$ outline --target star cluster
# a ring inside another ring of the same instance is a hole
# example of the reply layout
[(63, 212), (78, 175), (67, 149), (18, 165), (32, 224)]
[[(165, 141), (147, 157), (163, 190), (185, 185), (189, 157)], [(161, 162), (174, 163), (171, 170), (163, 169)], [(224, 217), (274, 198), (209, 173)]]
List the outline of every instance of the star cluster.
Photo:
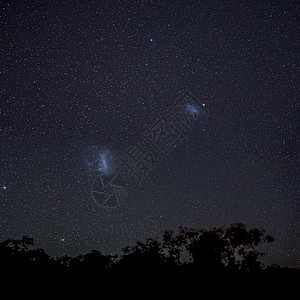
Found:
[[(115, 254), (123, 247), (150, 236), (160, 236), (163, 230), (180, 226), (211, 227), (240, 222), (263, 228), (277, 239), (266, 251), (270, 254), (265, 260), (291, 266), (299, 266), (299, 238), (297, 234), (297, 163), (296, 150), (297, 146), (296, 41), (297, 5), (295, 1), (173, 1), (56, 1), (0, 1), (1, 44), (0, 97), (0, 238), (18, 238), (25, 234), (34, 237), (38, 245), (53, 255), (69, 254), (74, 255), (96, 248), (105, 253)], [(196, 121), (192, 129), (184, 138), (138, 186), (129, 190), (129, 197), (115, 209), (100, 208), (91, 197), (93, 183), (99, 174), (110, 176), (119, 171), (119, 158), (132, 145), (186, 92), (191, 92), (199, 101), (200, 107), (187, 103), (184, 112)], [(210, 111), (206, 121), (197, 123), (203, 109)]]

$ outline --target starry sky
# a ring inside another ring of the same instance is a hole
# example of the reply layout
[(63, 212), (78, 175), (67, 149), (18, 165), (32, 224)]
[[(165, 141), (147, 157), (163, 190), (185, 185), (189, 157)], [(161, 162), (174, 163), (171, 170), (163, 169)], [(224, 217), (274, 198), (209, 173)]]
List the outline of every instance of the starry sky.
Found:
[(147, 1), (22, 0), (0, 2), (1, 43), (0, 94), (0, 239), (19, 238), (23, 235), (34, 236), (37, 246), (43, 248), (51, 255), (76, 255), (97, 249), (106, 254), (116, 254), (124, 247), (149, 237), (160, 237), (164, 230), (185, 226), (208, 228), (242, 222), (249, 226), (262, 228), (275, 237), (275, 242), (263, 248), (269, 254), (264, 262), (299, 267), (299, 207), (297, 203), (297, 143), (298, 115), (296, 68), (296, 28), (298, 7), (295, 1), (223, 1), (219, 0)]

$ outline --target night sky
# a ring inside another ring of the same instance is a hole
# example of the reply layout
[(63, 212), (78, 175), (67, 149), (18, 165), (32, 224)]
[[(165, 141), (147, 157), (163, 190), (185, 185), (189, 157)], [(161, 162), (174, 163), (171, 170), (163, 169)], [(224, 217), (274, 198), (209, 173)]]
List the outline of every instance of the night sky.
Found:
[(296, 65), (296, 29), (298, 8), (295, 1), (141, 1), (57, 1), (23, 1), (0, 1), (1, 44), (0, 93), (0, 239), (19, 238), (23, 235), (34, 236), (37, 245), (53, 256), (76, 255), (97, 249), (106, 254), (119, 253), (122, 248), (149, 237), (160, 237), (163, 231), (181, 226), (208, 228), (242, 222), (249, 226), (262, 228), (275, 237), (275, 242), (262, 248), (269, 254), (264, 262), (299, 267), (299, 237), (297, 197), (297, 123), (298, 113)]

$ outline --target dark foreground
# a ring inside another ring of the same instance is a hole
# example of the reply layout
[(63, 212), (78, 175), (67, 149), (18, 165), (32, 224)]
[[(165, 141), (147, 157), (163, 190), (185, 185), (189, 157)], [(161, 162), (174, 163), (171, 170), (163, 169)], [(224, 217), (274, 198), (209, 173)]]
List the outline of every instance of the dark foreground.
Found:
[[(144, 243), (138, 241), (136, 245), (124, 248), (121, 256), (104, 255), (97, 250), (93, 250), (89, 253), (72, 257), (67, 256), (57, 257), (51, 257), (42, 249), (33, 249), (34, 242), (32, 238), (24, 237), (19, 240), (6, 240), (0, 244), (0, 257), (2, 282), (14, 287), (23, 286), (27, 289), (45, 286), (60, 286), (74, 290), (85, 285), (91, 288), (110, 289), (113, 293), (122, 288), (136, 290), (140, 287), (148, 287), (152, 289), (159, 285), (174, 291), (178, 289), (210, 289), (211, 293), (215, 292), (243, 287), (246, 294), (261, 287), (266, 287), (272, 291), (286, 283), (292, 288), (297, 279), (299, 280), (300, 269), (283, 267), (278, 265), (264, 266), (259, 259), (265, 254), (257, 250), (257, 246), (264, 242), (268, 243), (275, 240), (260, 229), (247, 229), (245, 225), (239, 223), (227, 228), (215, 228), (209, 231), (201, 229), (180, 228), (176, 234), (172, 231), (165, 231), (161, 240), (149, 239)], [(183, 262), (183, 257), (189, 257), (188, 262)]]

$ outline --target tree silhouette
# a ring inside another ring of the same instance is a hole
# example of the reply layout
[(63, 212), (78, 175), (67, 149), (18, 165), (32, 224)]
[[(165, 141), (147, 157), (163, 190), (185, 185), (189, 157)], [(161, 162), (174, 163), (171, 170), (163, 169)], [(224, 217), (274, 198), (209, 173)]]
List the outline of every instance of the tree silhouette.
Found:
[(133, 277), (144, 276), (160, 276), (165, 263), (165, 258), (162, 249), (161, 243), (154, 239), (150, 238), (144, 243), (139, 241), (135, 246), (130, 246), (123, 248), (123, 254), (119, 260), (116, 265), (116, 272), (120, 273), (121, 276), (127, 276), (129, 275)]
[[(120, 257), (105, 255), (96, 250), (75, 257), (65, 256), (52, 258), (42, 249), (33, 249), (34, 240), (26, 236), (16, 240), (8, 239), (0, 244), (0, 254), (1, 274), (8, 278), (19, 279), (23, 278), (40, 279), (56, 279), (64, 281), (68, 278), (72, 280), (79, 278), (103, 284), (110, 281), (131, 279), (136, 281), (149, 279), (162, 280), (189, 280), (193, 278), (204, 278), (209, 274), (217, 275), (226, 273), (235, 274), (272, 274), (286, 272), (299, 272), (298, 269), (283, 268), (275, 264), (265, 267), (259, 259), (266, 254), (258, 251), (256, 247), (265, 242), (269, 243), (274, 240), (271, 236), (267, 235), (263, 229), (248, 229), (243, 223), (236, 223), (229, 227), (214, 228), (211, 230), (180, 227), (176, 233), (170, 229), (164, 232), (161, 240), (150, 238), (144, 242), (138, 241), (136, 245), (123, 248), (123, 252)], [(183, 259), (189, 256), (189, 260)]]
[(31, 249), (30, 247), (34, 245), (34, 239), (23, 235), (22, 239), (13, 240), (9, 239), (1, 243), (0, 244), (0, 261), (2, 269), (8, 276), (21, 276), (19, 277), (26, 276), (43, 275), (43, 276), (51, 274), (52, 263), (51, 265), (52, 258), (42, 249)]
[(100, 254), (100, 252), (96, 250), (92, 250), (91, 252), (83, 255), (79, 255), (70, 260), (70, 264), (69, 266), (73, 274), (78, 275), (82, 275), (90, 277), (95, 277), (103, 275), (111, 266), (113, 262), (113, 256)]
[(174, 236), (173, 232), (168, 231), (163, 235), (164, 243), (164, 247), (168, 249), (169, 256), (178, 263), (182, 252), (186, 251), (193, 257), (193, 263), (204, 270), (214, 271), (226, 268), (233, 270), (243, 270), (252, 271), (263, 266), (258, 260), (264, 253), (256, 251), (255, 247), (264, 242), (272, 242), (274, 239), (270, 236), (265, 234), (265, 231), (260, 229), (250, 229), (249, 231), (243, 223), (237, 223), (228, 228), (215, 228), (209, 231), (202, 229), (196, 229), (184, 227), (180, 227), (178, 235)]

